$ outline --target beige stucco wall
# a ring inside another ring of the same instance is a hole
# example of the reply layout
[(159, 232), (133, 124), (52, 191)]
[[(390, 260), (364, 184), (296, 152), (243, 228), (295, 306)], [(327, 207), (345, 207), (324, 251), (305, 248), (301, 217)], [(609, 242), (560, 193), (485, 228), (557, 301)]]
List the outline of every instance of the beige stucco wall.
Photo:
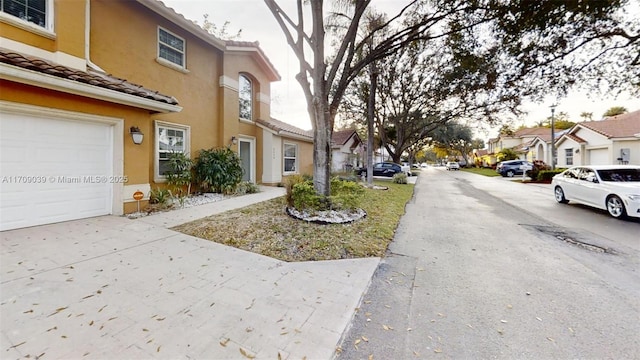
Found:
[(17, 26), (13, 23), (0, 22), (0, 33), (3, 37), (51, 52), (62, 52), (72, 56), (80, 57), (84, 57), (84, 28), (85, 10), (84, 1), (72, 0), (55, 0), (53, 4), (54, 22), (52, 31), (42, 31), (49, 33), (47, 36)]
[(616, 164), (619, 162), (617, 160), (621, 155), (620, 149), (630, 149), (630, 154), (629, 165), (640, 165), (640, 138), (639, 139), (615, 141), (613, 144), (613, 163)]
[[(226, 145), (221, 134), (222, 129), (219, 79), (221, 71), (222, 52), (152, 12), (138, 3), (106, 0), (93, 0), (91, 10), (91, 53), (92, 61), (108, 72), (144, 86), (175, 97), (183, 108), (182, 112), (167, 114), (155, 114), (152, 119), (191, 127), (189, 155), (195, 156), (200, 149), (207, 149)], [(184, 39), (186, 51), (186, 71), (180, 71), (157, 62), (158, 27)], [(153, 164), (155, 156), (153, 146), (146, 152), (132, 154), (132, 161), (144, 161)], [(150, 146), (154, 144), (154, 124), (150, 121), (140, 128), (146, 128)], [(153, 184), (155, 168), (151, 166), (148, 170), (149, 182)], [(124, 12), (137, 21), (120, 21)]]
[[(585, 152), (583, 148), (580, 144), (569, 138), (565, 138), (565, 140), (557, 146), (556, 152), (557, 156), (557, 162), (556, 166), (562, 168), (573, 166), (584, 165), (583, 157)], [(567, 164), (566, 151), (567, 149), (571, 149), (573, 156), (573, 164)], [(576, 154), (576, 149), (578, 151)]]

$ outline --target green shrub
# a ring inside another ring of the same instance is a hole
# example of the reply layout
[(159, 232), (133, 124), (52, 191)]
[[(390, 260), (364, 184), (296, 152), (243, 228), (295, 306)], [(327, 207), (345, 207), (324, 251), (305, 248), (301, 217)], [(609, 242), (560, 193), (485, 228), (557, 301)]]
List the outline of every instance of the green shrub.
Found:
[(193, 169), (193, 162), (186, 153), (170, 153), (168, 159), (169, 170), (167, 174), (166, 172), (167, 184), (174, 190), (174, 194), (180, 198), (184, 197), (183, 193), (184, 187), (187, 187), (186, 195), (189, 195), (191, 191), (191, 186), (193, 178), (192, 167)]
[(212, 191), (217, 193), (230, 194), (234, 193), (238, 185), (242, 180), (243, 171), (241, 165), (239, 157), (235, 152), (228, 148), (218, 148), (216, 149), (200, 150), (199, 154), (194, 166), (195, 178), (203, 191)]
[(150, 190), (149, 197), (149, 202), (152, 204), (156, 204), (162, 207), (166, 207), (170, 205), (169, 202), (173, 197), (171, 191), (168, 189), (156, 188), (156, 190)]
[(397, 173), (393, 176), (392, 180), (394, 183), (401, 184), (406, 184), (408, 183), (407, 176), (405, 173)]
[(305, 182), (296, 183), (292, 188), (292, 200), (294, 208), (300, 210), (322, 210), (322, 197), (316, 193), (315, 189), (311, 181), (303, 181)]
[(304, 176), (295, 175), (286, 178), (285, 185), (287, 191), (286, 196), (287, 207), (292, 207), (298, 210), (309, 210), (313, 211), (330, 210), (352, 210), (357, 208), (365, 191), (363, 187), (354, 181), (343, 180), (338, 177), (331, 178), (331, 196), (325, 197), (317, 194), (312, 180), (306, 180)]
[(236, 194), (240, 195), (256, 193), (259, 192), (259, 187), (255, 184), (251, 182), (245, 181), (241, 181), (243, 182), (239, 183), (236, 189)]
[(551, 180), (555, 175), (560, 173), (567, 169), (557, 169), (553, 170), (540, 170), (537, 176), (537, 181), (551, 181)]
[(532, 169), (527, 171), (526, 173), (531, 179), (536, 180), (540, 171), (549, 170), (552, 168), (542, 161), (538, 160), (534, 160), (533, 164)]
[(293, 176), (289, 176), (284, 179), (284, 185), (286, 192), (286, 198), (285, 196), (286, 202), (288, 207), (294, 207), (293, 188), (295, 185), (301, 183), (305, 181), (303, 177), (300, 175), (291, 175)]
[(363, 187), (355, 181), (345, 180), (335, 176), (331, 181), (331, 195), (329, 200), (331, 208), (335, 210), (353, 210), (359, 207), (363, 194), (364, 196), (365, 191)]

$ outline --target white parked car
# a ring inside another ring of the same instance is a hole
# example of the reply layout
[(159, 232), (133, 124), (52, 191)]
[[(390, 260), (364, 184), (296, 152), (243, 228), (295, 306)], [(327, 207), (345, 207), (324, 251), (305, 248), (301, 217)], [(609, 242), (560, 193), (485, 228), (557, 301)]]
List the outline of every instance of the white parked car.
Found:
[(446, 166), (446, 170), (459, 170), (460, 168), (460, 166), (458, 162), (447, 162)]
[(615, 218), (630, 217), (640, 217), (640, 166), (626, 165), (595, 165), (591, 166), (575, 166), (553, 177), (552, 184), (555, 199), (560, 203), (566, 203), (573, 201), (601, 209), (607, 210), (610, 215)]

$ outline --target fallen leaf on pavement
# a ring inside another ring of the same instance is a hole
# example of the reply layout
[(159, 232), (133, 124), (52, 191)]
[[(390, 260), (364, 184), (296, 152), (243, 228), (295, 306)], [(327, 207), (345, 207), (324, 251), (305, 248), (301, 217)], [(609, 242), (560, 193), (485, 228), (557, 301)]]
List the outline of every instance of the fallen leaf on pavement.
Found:
[(439, 349), (434, 349), (434, 352), (436, 353), (440, 353), (443, 351)]
[(241, 354), (247, 358), (252, 359), (256, 358), (255, 357), (255, 356), (247, 352), (247, 351), (240, 347), (239, 350)]
[(220, 343), (221, 346), (226, 347), (228, 342), (230, 341), (230, 338), (228, 338), (221, 340)]

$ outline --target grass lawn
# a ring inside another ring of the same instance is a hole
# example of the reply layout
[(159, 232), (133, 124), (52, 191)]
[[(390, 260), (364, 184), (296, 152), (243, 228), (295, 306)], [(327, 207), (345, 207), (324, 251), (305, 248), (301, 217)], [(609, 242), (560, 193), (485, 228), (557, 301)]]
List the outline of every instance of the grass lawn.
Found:
[(489, 168), (477, 168), (473, 167), (475, 168), (462, 168), (461, 170), (481, 175), (492, 177), (496, 176), (500, 176), (501, 175), (494, 170)]
[(401, 216), (405, 213), (405, 204), (412, 198), (414, 185), (410, 184), (397, 184), (390, 182), (373, 182), (377, 185), (387, 186), (388, 190), (366, 189), (361, 206), (367, 213), (367, 217), (349, 224), (320, 225), (290, 218), (284, 211), (285, 205), (284, 196), (250, 206), (201, 219), (175, 227), (174, 230), (190, 235), (286, 261), (301, 261), (338, 259), (368, 257), (380, 257), (384, 255), (388, 245), (392, 240)]

